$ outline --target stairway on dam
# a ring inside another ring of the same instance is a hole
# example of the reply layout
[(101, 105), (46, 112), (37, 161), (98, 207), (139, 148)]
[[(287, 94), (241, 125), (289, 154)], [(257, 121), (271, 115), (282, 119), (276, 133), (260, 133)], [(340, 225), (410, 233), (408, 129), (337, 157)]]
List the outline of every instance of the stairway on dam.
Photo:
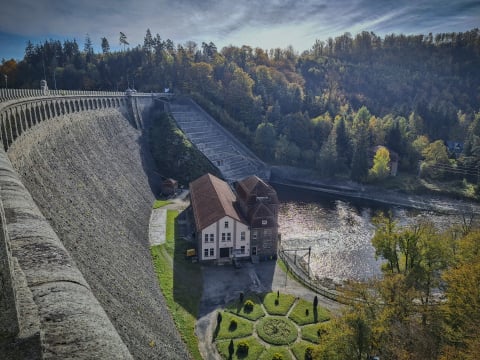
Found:
[(179, 127), (186, 135), (189, 139), (221, 172), (225, 179), (229, 182), (234, 182), (245, 178), (251, 175), (256, 175), (265, 180), (269, 180), (269, 170), (266, 164), (258, 158), (246, 147), (242, 144), (194, 102), (190, 100), (183, 100), (170, 103), (170, 110)]

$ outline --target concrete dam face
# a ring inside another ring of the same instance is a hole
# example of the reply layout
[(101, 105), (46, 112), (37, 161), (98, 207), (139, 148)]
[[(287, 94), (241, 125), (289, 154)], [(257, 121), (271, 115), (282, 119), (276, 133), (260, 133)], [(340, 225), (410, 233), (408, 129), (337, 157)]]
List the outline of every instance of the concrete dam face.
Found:
[[(154, 166), (141, 131), (135, 128), (128, 119), (128, 111), (121, 106), (116, 108), (93, 109), (65, 114), (40, 122), (26, 131), (11, 144), (7, 152), (8, 158), (23, 184), (73, 260), (73, 267), (77, 266), (87, 283), (83, 285), (82, 280), (61, 280), (89, 287), (105, 312), (128, 350), (109, 354), (108, 345), (102, 358), (126, 358), (147, 359), (188, 359), (189, 355), (177, 332), (158, 285), (151, 261), (148, 242), (148, 224), (155, 191)], [(40, 330), (43, 346), (43, 358), (62, 358), (65, 354), (72, 353), (75, 346), (75, 339), (64, 339), (65, 343), (60, 345), (62, 338), (61, 330), (49, 328), (56, 321), (46, 318), (43, 312), (48, 306), (39, 305)], [(18, 257), (21, 266), (27, 268), (29, 264), (22, 264), (18, 247), (12, 245), (12, 255)], [(141, 112), (151, 103), (152, 99), (143, 99), (137, 105)], [(33, 290), (34, 303), (40, 304), (41, 293)], [(88, 358), (89, 349), (82, 349), (78, 358)], [(83, 334), (91, 343), (95, 343), (95, 334)], [(90, 359), (99, 355), (92, 348)], [(24, 269), (28, 282), (33, 283), (29, 278), (28, 269)], [(146, 121), (146, 111), (142, 114)], [(49, 350), (49, 345), (57, 348)]]

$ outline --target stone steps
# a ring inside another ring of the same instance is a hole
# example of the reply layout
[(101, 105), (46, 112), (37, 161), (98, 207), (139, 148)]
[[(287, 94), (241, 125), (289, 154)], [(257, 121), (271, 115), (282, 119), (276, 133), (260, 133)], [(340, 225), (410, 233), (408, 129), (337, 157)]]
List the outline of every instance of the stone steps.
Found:
[(242, 179), (251, 175), (255, 175), (268, 180), (268, 171), (265, 164), (252, 153), (237, 141), (234, 136), (227, 131), (217, 123), (207, 114), (197, 107), (195, 103), (191, 102), (187, 102), (182, 104), (174, 103), (170, 104), (170, 110), (178, 125), (189, 139), (214, 165), (218, 167), (224, 177), (229, 181), (237, 181)]

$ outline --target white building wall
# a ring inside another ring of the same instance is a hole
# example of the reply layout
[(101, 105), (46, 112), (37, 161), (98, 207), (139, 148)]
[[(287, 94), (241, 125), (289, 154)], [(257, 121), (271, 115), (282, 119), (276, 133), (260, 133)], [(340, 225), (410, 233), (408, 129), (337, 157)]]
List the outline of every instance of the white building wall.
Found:
[[(202, 260), (215, 260), (220, 259), (220, 249), (229, 248), (230, 250), (229, 256), (244, 257), (248, 257), (250, 254), (250, 231), (249, 226), (229, 217), (223, 217), (223, 218), (205, 228), (199, 233), (200, 239), (198, 239), (199, 259)], [(242, 240), (242, 233), (244, 233), (244, 240)], [(244, 247), (244, 251), (242, 253), (242, 247)]]
[[(201, 237), (199, 240), (199, 258), (202, 260), (212, 260), (217, 259), (218, 255), (218, 230), (217, 232), (218, 223), (213, 223), (201, 231)], [(205, 236), (207, 236), (207, 241), (205, 241)], [(207, 250), (207, 253), (204, 251)]]

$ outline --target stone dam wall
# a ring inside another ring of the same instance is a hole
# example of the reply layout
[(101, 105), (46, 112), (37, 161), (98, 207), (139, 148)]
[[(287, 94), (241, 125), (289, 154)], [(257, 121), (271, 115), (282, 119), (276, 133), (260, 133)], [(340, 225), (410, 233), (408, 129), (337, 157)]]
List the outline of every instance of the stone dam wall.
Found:
[(157, 187), (153, 173), (155, 169), (146, 146), (145, 132), (141, 131), (148, 123), (147, 110), (152, 101), (151, 96), (126, 97), (121, 94), (70, 94), (39, 96), (35, 93), (0, 101), (0, 135), (4, 150), (0, 149), (0, 317), (0, 354), (10, 359), (188, 359), (189, 355), (176, 330), (158, 285), (151, 261), (147, 236), (149, 216)]

